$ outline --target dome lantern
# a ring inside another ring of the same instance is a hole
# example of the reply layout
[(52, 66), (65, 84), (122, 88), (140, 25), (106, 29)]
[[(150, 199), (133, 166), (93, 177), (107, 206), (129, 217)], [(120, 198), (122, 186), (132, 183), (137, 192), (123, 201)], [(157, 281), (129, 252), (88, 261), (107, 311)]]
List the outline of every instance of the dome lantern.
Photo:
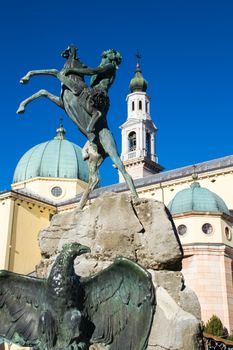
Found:
[(65, 138), (66, 131), (63, 126), (62, 122), (62, 118), (60, 118), (60, 124), (59, 128), (56, 129), (56, 131), (57, 135), (53, 138), (59, 140), (64, 140)]

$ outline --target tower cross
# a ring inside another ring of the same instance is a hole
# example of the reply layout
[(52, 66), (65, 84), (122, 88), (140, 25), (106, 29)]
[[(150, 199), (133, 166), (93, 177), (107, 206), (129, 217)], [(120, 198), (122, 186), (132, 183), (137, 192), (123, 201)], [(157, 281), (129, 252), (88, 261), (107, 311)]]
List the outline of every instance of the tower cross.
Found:
[(136, 59), (136, 62), (139, 66), (140, 64), (140, 62), (142, 57), (139, 51), (138, 49), (135, 55)]

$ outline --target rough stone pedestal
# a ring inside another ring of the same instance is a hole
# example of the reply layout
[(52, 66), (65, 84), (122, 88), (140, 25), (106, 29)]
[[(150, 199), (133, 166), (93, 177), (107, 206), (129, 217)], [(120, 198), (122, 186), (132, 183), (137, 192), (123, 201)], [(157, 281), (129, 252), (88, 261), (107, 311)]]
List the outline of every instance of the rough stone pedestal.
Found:
[[(52, 220), (49, 228), (40, 232), (39, 239), (43, 259), (38, 267), (38, 275), (43, 276), (47, 275), (52, 263), (64, 243), (77, 242), (91, 247), (91, 253), (80, 257), (76, 262), (76, 272), (82, 276), (88, 276), (98, 272), (112, 263), (115, 258), (120, 255), (131, 259), (143, 266), (151, 272), (156, 292), (157, 305), (149, 341), (148, 350), (195, 350), (202, 349), (200, 330), (200, 306), (196, 296), (185, 284), (181, 271), (183, 254), (181, 245), (173, 222), (170, 214), (162, 203), (149, 199), (132, 200), (129, 195), (108, 193), (96, 199), (89, 208), (82, 210), (77, 209), (71, 212), (55, 215)], [(103, 347), (92, 346), (92, 349), (103, 349)]]

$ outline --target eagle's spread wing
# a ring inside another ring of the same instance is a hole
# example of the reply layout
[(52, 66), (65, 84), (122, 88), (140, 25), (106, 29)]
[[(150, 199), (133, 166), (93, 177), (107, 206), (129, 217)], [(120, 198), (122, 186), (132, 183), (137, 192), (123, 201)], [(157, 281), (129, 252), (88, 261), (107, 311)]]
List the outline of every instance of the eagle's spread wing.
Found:
[[(38, 344), (39, 338), (48, 338), (49, 333), (49, 338), (53, 337), (51, 327), (45, 331), (44, 329), (46, 324), (51, 325), (52, 323), (49, 311), (43, 310), (42, 305), (45, 300), (45, 280), (21, 275), (3, 270), (0, 273), (0, 337), (4, 340), (16, 343), (22, 346), (32, 346)], [(50, 339), (43, 339), (48, 341)]]
[(82, 282), (85, 294), (84, 309), (86, 316), (93, 325), (93, 333), (91, 337), (91, 342), (96, 343), (102, 343), (109, 346), (109, 349), (114, 350), (124, 349), (125, 350), (142, 350), (146, 349), (155, 307), (155, 300), (154, 289), (150, 274), (144, 269), (135, 263), (125, 258), (119, 258), (116, 259), (112, 265), (92, 278), (83, 279)]

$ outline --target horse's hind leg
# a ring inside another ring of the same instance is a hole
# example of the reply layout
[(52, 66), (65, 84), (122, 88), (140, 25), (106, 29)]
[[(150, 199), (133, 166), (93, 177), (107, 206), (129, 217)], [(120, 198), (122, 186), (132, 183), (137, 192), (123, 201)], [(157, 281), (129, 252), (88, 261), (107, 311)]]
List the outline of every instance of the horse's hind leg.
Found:
[(100, 131), (99, 136), (100, 141), (105, 151), (110, 157), (114, 164), (122, 174), (125, 180), (127, 185), (131, 192), (133, 196), (138, 197), (133, 181), (131, 177), (125, 169), (125, 168), (118, 154), (116, 144), (112, 134), (109, 129), (105, 128)]
[(85, 205), (88, 199), (90, 192), (93, 191), (96, 186), (99, 182), (100, 179), (98, 170), (103, 161), (103, 157), (99, 154), (97, 150), (97, 146), (93, 143), (90, 143), (88, 147), (85, 151), (88, 155), (89, 176), (89, 180), (88, 185), (82, 196), (82, 197), (79, 203), (79, 207), (82, 209)]
[(52, 94), (46, 90), (42, 89), (28, 98), (21, 102), (18, 109), (16, 113), (19, 114), (21, 114), (25, 112), (25, 108), (27, 105), (28, 104), (34, 100), (40, 97), (46, 97), (60, 107), (63, 108), (63, 104), (62, 100), (58, 97)]

